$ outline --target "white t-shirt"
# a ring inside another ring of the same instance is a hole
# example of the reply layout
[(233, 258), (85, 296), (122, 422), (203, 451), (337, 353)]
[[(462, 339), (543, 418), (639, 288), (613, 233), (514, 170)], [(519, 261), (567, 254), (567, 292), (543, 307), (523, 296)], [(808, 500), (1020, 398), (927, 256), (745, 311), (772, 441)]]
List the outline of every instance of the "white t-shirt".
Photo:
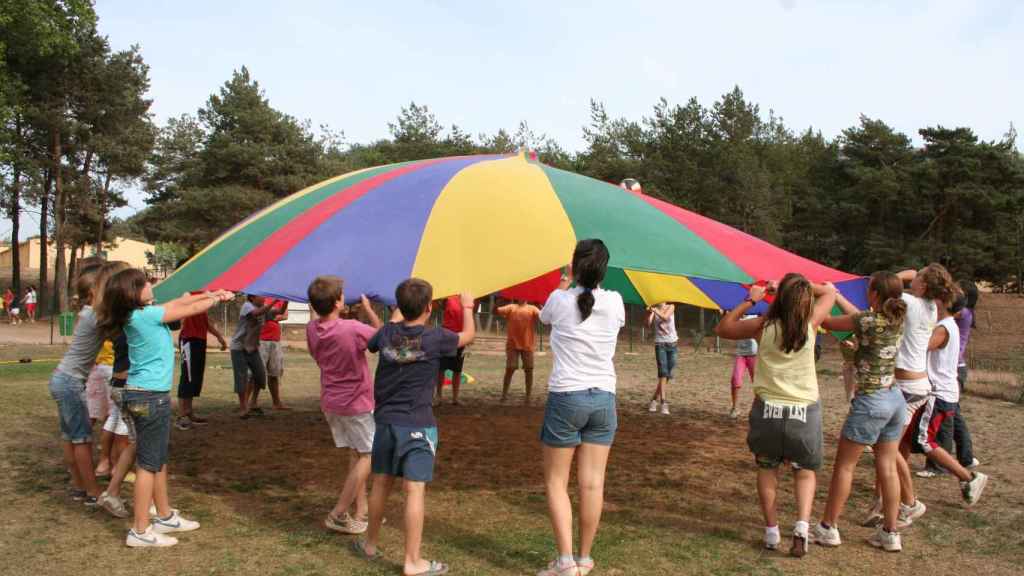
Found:
[(616, 375), (613, 362), (619, 329), (625, 324), (625, 311), (622, 298), (619, 293), (598, 288), (592, 291), (596, 302), (591, 314), (583, 323), (577, 304), (577, 297), (583, 290), (578, 287), (567, 290), (555, 290), (549, 297), (541, 312), (540, 321), (551, 326), (550, 345), (554, 355), (554, 362), (548, 385), (549, 392), (567, 392), (598, 388), (612, 393), (616, 392)]
[(673, 344), (677, 342), (678, 338), (675, 323), (674, 310), (667, 320), (663, 320), (657, 313), (653, 313), (653, 319), (652, 323), (654, 330), (654, 343), (660, 343)]
[(953, 317), (947, 317), (937, 324), (945, 328), (949, 335), (946, 345), (942, 348), (929, 351), (927, 355), (927, 374), (932, 387), (932, 394), (938, 398), (947, 402), (954, 403), (959, 402), (959, 384), (957, 378), (957, 374), (959, 355), (959, 329)]
[(25, 296), (24, 300), (26, 304), (36, 304), (37, 300), (36, 293), (34, 290), (29, 290)]
[(927, 366), (927, 352), (928, 344), (937, 322), (937, 308), (933, 300), (926, 300), (910, 294), (904, 293), (901, 299), (906, 303), (907, 311), (904, 323), (903, 337), (899, 347), (896, 359), (896, 368), (914, 372), (926, 372)]

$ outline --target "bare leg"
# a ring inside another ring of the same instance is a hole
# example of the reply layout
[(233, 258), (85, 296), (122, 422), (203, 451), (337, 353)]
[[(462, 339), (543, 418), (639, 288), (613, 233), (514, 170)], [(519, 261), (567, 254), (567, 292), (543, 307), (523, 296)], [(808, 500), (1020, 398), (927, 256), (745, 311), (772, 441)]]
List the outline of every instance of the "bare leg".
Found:
[(606, 467), (611, 446), (583, 443), (578, 450), (579, 456), (577, 460), (577, 474), (579, 490), (580, 557), (587, 557), (591, 556), (591, 550), (599, 525), (603, 507), (603, 492)]
[(831, 526), (835, 526), (849, 497), (852, 485), (854, 470), (864, 449), (862, 445), (841, 436), (836, 454), (834, 466), (824, 513), (820, 521)]
[(134, 528), (137, 533), (141, 533), (148, 529), (150, 524), (149, 515), (149, 508), (153, 501), (154, 486), (156, 474), (137, 466), (133, 500), (134, 514)]
[(795, 494), (797, 503), (798, 519), (800, 521), (809, 522), (813, 506), (814, 497), (816, 486), (816, 473), (812, 470), (799, 469), (794, 471), (795, 489)]
[(180, 416), (192, 416), (192, 398), (179, 398), (179, 412)]
[(568, 493), (568, 486), (573, 455), (576, 451), (576, 447), (560, 448), (552, 447), (545, 445), (543, 449), (543, 464), (548, 505), (550, 518), (555, 537), (556, 546), (560, 556), (572, 555), (572, 512), (571, 503)]
[(452, 404), (455, 405), (460, 404), (458, 399), (461, 382), (462, 371), (453, 373), (452, 382)]
[(79, 475), (82, 488), (85, 489), (89, 496), (98, 497), (101, 491), (95, 477), (92, 457), (93, 453), (93, 446), (91, 442), (86, 443), (76, 444), (72, 445), (75, 467)]
[[(370, 471), (370, 454), (358, 454), (353, 451), (350, 457), (349, 468), (344, 485), (337, 502), (331, 513), (333, 517), (338, 517), (347, 512), (356, 500), (360, 489), (365, 489), (365, 483)], [(358, 509), (355, 516), (358, 517)]]
[(369, 521), (365, 544), (365, 551), (371, 555), (375, 553), (379, 542), (379, 535), (386, 503), (396, 477), (379, 474), (374, 474), (372, 491), (369, 500)]
[(525, 379), (525, 399), (524, 404), (529, 405), (531, 401), (532, 394), (533, 380), (533, 369), (531, 368), (524, 369)]
[(425, 483), (406, 480), (403, 483), (405, 494), (405, 553), (403, 570), (405, 574), (416, 574), (426, 571), (429, 567), (429, 563), (421, 558), (421, 546), (424, 518)]
[(84, 486), (82, 477), (76, 464), (75, 458), (74, 445), (69, 442), (65, 441), (62, 444), (63, 459), (66, 467), (71, 477), (72, 486), (76, 489), (81, 490)]
[(117, 461), (112, 453), (114, 437), (113, 433), (102, 429), (100, 437), (100, 450), (99, 461), (96, 467), (95, 476), (103, 476), (110, 473), (113, 463)]
[(127, 441), (127, 437), (122, 436), (118, 436), (115, 440), (115, 445), (123, 441), (127, 445), (118, 451), (119, 455), (115, 465), (111, 472), (111, 477), (106, 491), (108, 495), (119, 497), (120, 493), (120, 489), (124, 478), (134, 465), (135, 457), (135, 444)]
[(910, 447), (908, 443), (901, 443), (896, 463), (898, 476), (901, 490), (901, 502), (907, 506), (913, 506), (916, 502), (916, 497), (913, 484), (913, 479), (908, 461), (910, 454)]
[(739, 388), (731, 387), (731, 400), (732, 404), (731, 408), (734, 412), (736, 410), (738, 399)]
[(166, 518), (171, 515), (171, 507), (169, 502), (168, 487), (168, 471), (167, 466), (165, 463), (159, 472), (154, 475), (155, 481), (154, 480), (153, 499), (158, 514), (160, 518)]
[(935, 446), (931, 451), (926, 454), (928, 460), (932, 461), (946, 469), (954, 475), (961, 481), (967, 482), (971, 481), (973, 477), (970, 471), (965, 468), (948, 452), (940, 446)]
[(778, 521), (776, 509), (776, 498), (779, 469), (774, 469), (758, 468), (757, 475), (757, 485), (759, 500), (765, 522), (765, 526), (778, 526)]
[(508, 394), (513, 376), (516, 369), (511, 367), (506, 367), (503, 379), (503, 386), (501, 399), (501, 403), (506, 403)]
[(897, 471), (897, 462), (901, 457), (898, 450), (898, 442), (886, 442), (875, 445), (876, 477), (881, 490), (883, 506), (884, 526), (889, 532), (895, 532), (899, 513), (900, 491), (900, 483)]
[(288, 409), (281, 400), (280, 395), (280, 377), (272, 376), (268, 376), (268, 387), (272, 398), (273, 408), (279, 410), (286, 410)]

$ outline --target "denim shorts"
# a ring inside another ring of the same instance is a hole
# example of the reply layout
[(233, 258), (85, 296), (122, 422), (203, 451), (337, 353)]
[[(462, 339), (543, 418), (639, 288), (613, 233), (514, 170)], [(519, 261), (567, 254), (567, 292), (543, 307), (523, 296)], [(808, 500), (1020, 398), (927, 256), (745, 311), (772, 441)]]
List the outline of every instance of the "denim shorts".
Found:
[(136, 458), (138, 467), (153, 473), (158, 473), (168, 460), (168, 449), (172, 416), (172, 410), (169, 392), (159, 392), (125, 389), (122, 398), (122, 413), (131, 420), (136, 436)]
[(76, 378), (59, 371), (54, 371), (49, 382), (49, 390), (58, 407), (59, 425), (63, 441), (75, 444), (82, 444), (91, 442), (92, 427), (86, 401), (86, 390), (85, 381)]
[(382, 474), (395, 477), (401, 477), (409, 481), (428, 482), (432, 480), (434, 464), (438, 442), (438, 432), (436, 427), (410, 427), (376, 422), (376, 429), (373, 435), (371, 459), (371, 470), (373, 474)]
[(902, 392), (893, 386), (867, 394), (857, 393), (851, 403), (849, 412), (842, 430), (842, 437), (859, 444), (872, 446), (878, 443), (895, 442), (901, 438), (906, 420), (906, 402)]
[(673, 375), (678, 353), (677, 343), (656, 343), (655, 350), (658, 373), (658, 378), (664, 378), (671, 379)]
[(613, 442), (617, 426), (616, 398), (614, 393), (596, 388), (586, 390), (567, 392), (549, 392), (546, 403), (545, 412), (540, 438), (544, 444), (553, 447), (573, 447), (583, 443), (610, 446)]

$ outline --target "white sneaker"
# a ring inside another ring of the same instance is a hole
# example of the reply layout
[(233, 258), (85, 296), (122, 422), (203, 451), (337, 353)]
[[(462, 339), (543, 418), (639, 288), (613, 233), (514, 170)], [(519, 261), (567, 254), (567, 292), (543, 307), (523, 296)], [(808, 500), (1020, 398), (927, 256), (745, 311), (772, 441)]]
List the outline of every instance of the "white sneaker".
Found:
[(178, 541), (176, 538), (156, 532), (151, 525), (146, 531), (140, 534), (135, 531), (134, 528), (129, 529), (126, 539), (126, 546), (131, 547), (168, 547), (176, 545)]
[(651, 413), (656, 413), (658, 410), (659, 405), (657, 401), (656, 400), (652, 400), (649, 405), (648, 411)]
[(809, 532), (811, 541), (825, 547), (836, 547), (842, 544), (841, 538), (838, 530), (834, 525), (826, 529), (820, 522), (812, 526)]
[(979, 501), (986, 486), (989, 478), (987, 475), (979, 472), (974, 472), (971, 482), (961, 482), (961, 487), (963, 498), (968, 505), (974, 505)]
[(882, 524), (884, 517), (882, 510), (882, 501), (878, 498), (869, 511), (867, 517), (862, 521), (861, 526), (868, 527), (876, 527)]
[(127, 518), (129, 513), (125, 506), (124, 502), (121, 498), (109, 495), (106, 491), (103, 491), (98, 499), (98, 506), (113, 516), (119, 518)]
[(734, 408), (733, 407), (730, 411), (729, 416), (732, 419), (738, 419), (739, 417), (739, 412)]
[(669, 405), (666, 401), (661, 404), (661, 414), (666, 415), (670, 415)]
[(884, 527), (879, 526), (875, 533), (869, 539), (869, 543), (873, 546), (889, 552), (900, 552), (902, 549), (901, 535), (897, 532), (888, 532)]
[(200, 523), (181, 517), (177, 511), (174, 511), (170, 517), (166, 519), (162, 519), (158, 517), (151, 518), (152, 528), (155, 532), (165, 534), (175, 532), (186, 532), (195, 530), (200, 527)]
[[(159, 514), (155, 506), (156, 505), (152, 503), (148, 511), (150, 518), (155, 518), (159, 516)], [(180, 511), (174, 508), (171, 508), (171, 514), (178, 514)]]
[(769, 550), (777, 550), (781, 542), (781, 534), (778, 525), (774, 527), (766, 527), (764, 537), (764, 547)]
[(557, 559), (550, 562), (546, 568), (538, 572), (536, 576), (577, 576), (578, 572), (578, 567), (575, 561), (570, 561), (565, 564), (560, 564)]
[(966, 468), (973, 470), (981, 465), (980, 461), (976, 458), (972, 458), (972, 463), (968, 466)]
[(924, 503), (917, 499), (913, 506), (907, 506), (901, 503), (899, 507), (899, 513), (896, 526), (899, 531), (911, 525), (913, 521), (924, 515), (927, 509)]

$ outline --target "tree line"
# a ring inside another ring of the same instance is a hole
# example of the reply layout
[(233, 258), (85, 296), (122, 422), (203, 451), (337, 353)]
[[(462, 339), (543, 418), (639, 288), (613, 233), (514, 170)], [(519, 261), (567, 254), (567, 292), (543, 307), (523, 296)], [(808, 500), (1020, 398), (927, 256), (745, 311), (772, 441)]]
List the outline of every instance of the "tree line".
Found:
[[(71, 248), (108, 239), (114, 233), (158, 243), (154, 261), (165, 267), (180, 255), (194, 253), (247, 215), (310, 184), (350, 171), (383, 164), (452, 155), (514, 152), (524, 147), (536, 150), (542, 162), (614, 183), (628, 177), (640, 180), (645, 192), (733, 226), (817, 261), (858, 274), (941, 261), (958, 275), (991, 283), (996, 290), (1021, 289), (1024, 276), (1024, 161), (1017, 149), (1013, 125), (999, 141), (981, 141), (969, 127), (929, 126), (918, 130), (921, 146), (880, 119), (864, 118), (832, 139), (811, 128), (796, 132), (770, 110), (766, 114), (736, 86), (707, 107), (694, 98), (680, 105), (661, 98), (642, 119), (612, 118), (599, 101), (592, 101), (582, 150), (570, 151), (522, 121), (516, 129), (476, 135), (441, 123), (427, 106), (410, 102), (388, 126), (389, 137), (366, 143), (347, 143), (343, 132), (305, 122), (273, 107), (257, 81), (243, 65), (196, 110), (155, 126), (150, 113), (148, 69), (137, 47), (115, 52), (98, 32), (95, 11), (88, 0), (0, 0), (0, 199), (17, 239), (25, 209), (39, 213), (39, 236)], [(131, 185), (145, 190), (147, 207), (125, 221), (111, 220), (110, 211), (124, 204), (123, 191)], [(58, 249), (52, 291), (59, 306), (66, 305), (69, 263)], [(39, 293), (48, 294), (44, 250)]]

